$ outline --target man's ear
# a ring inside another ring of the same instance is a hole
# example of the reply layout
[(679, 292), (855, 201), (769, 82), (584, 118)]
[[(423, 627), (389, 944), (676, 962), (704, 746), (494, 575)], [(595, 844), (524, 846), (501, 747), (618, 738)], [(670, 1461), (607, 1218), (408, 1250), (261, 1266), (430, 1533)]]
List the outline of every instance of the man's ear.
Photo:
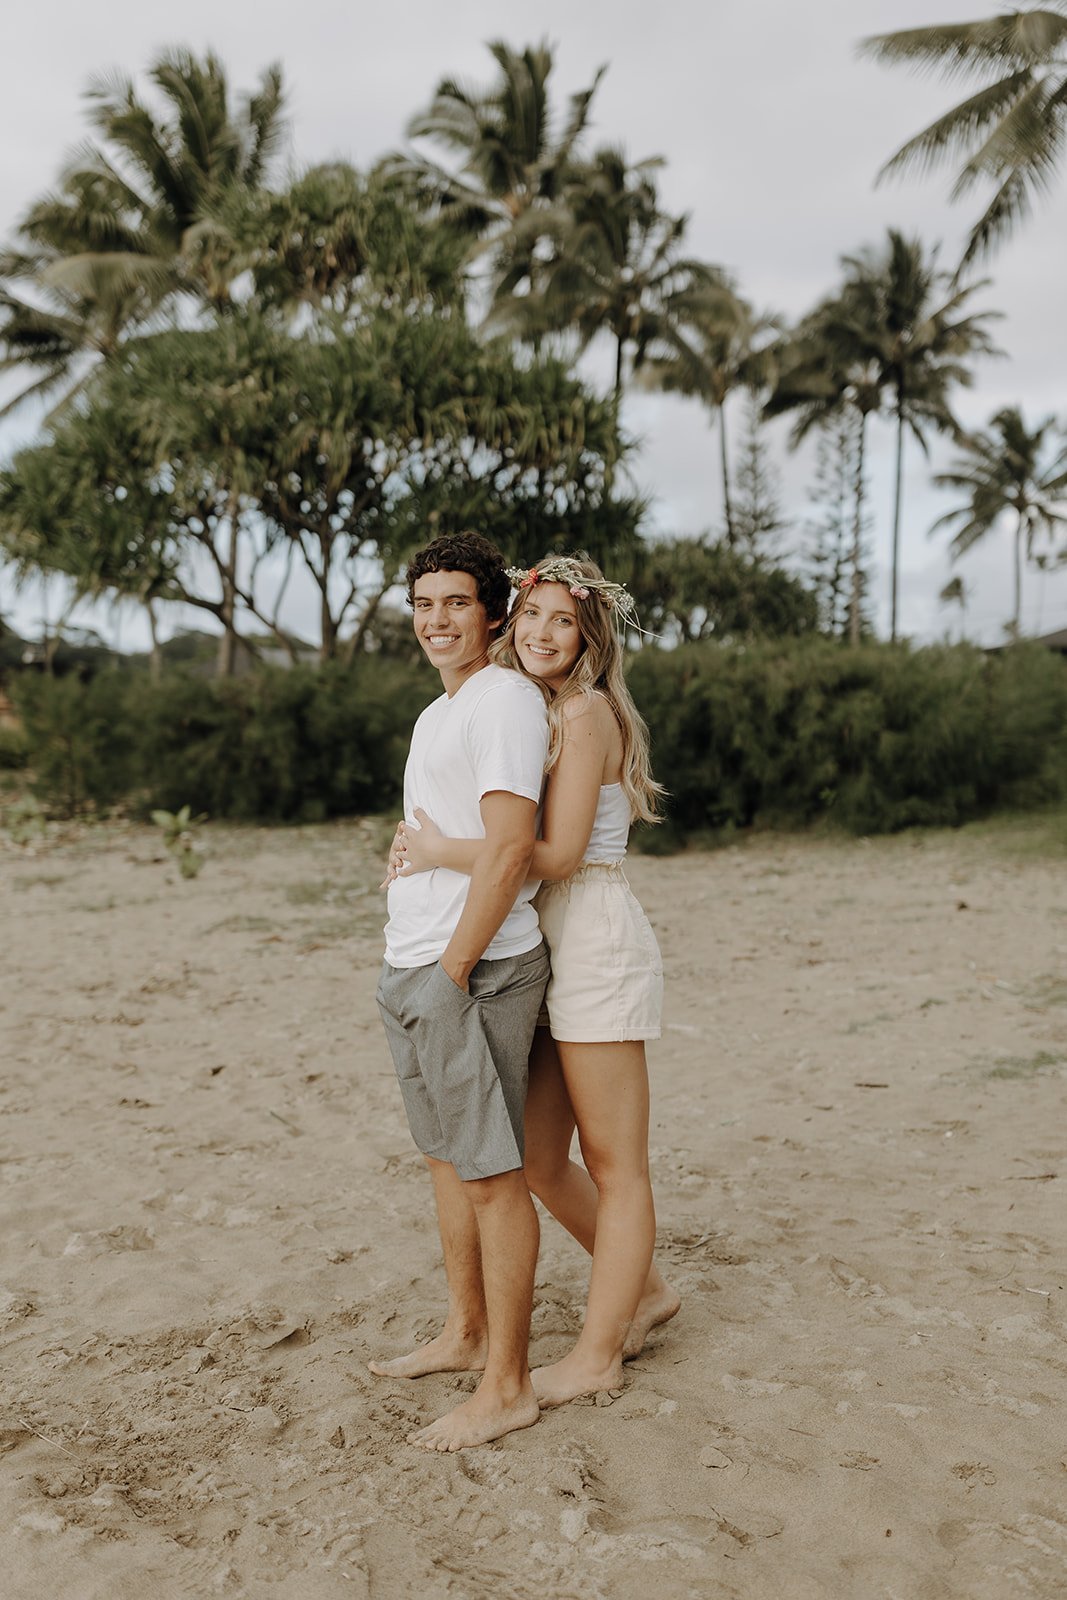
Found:
[(506, 615), (502, 615), (498, 620), (490, 620), (488, 624), (490, 635), (495, 636), (501, 632), (507, 620)]

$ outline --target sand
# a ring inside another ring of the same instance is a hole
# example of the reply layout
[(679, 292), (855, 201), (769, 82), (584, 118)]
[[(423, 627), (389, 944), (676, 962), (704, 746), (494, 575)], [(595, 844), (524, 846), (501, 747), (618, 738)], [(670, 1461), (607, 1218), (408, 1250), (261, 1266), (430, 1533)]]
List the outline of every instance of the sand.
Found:
[[(209, 829), (202, 875), (179, 880), (152, 830), (113, 824), (0, 847), (3, 930), (0, 1293), (0, 1591), (7, 1600), (176, 1600), (211, 1595), (292, 1600), (691, 1600), (1006, 1600), (1067, 1594), (1067, 1350), (1064, 1346), (1067, 1015), (1067, 855), (1045, 856), (1012, 828), (855, 842), (759, 837), (720, 852), (633, 861), (632, 880), (661, 938), (668, 970), (667, 1032), (652, 1054), (659, 1261), (685, 1298), (682, 1312), (629, 1368), (625, 1392), (547, 1413), (537, 1426), (479, 1451), (437, 1458), (406, 1444), (405, 1433), (452, 1404), (472, 1379), (375, 1380), (367, 1358), (398, 1353), (438, 1328), (444, 1291), (426, 1176), (410, 1142), (372, 999), (380, 951), (380, 823), (288, 830)], [(532, 1331), (535, 1362), (559, 1356), (578, 1327), (586, 1274), (582, 1253), (546, 1219)]]

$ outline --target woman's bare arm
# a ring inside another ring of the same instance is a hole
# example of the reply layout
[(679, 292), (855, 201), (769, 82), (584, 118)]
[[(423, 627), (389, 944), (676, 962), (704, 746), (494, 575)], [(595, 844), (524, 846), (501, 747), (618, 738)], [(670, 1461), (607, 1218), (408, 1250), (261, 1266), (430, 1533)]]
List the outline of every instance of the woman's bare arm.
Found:
[[(561, 754), (548, 779), (542, 823), (542, 835), (535, 845), (530, 867), (530, 877), (552, 882), (568, 877), (579, 866), (591, 836), (605, 765), (611, 755), (616, 732), (613, 714), (601, 698), (583, 697), (567, 702), (563, 709), (564, 725)], [(417, 828), (403, 824), (403, 875), (441, 866), (470, 876), (488, 842), (482, 839), (455, 838), (444, 835), (424, 811), (416, 810)]]

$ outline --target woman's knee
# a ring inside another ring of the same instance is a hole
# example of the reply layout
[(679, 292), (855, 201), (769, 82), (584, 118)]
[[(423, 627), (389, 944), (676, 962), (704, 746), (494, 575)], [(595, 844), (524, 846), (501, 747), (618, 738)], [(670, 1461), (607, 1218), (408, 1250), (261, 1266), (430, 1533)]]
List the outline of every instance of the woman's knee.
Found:
[(582, 1152), (583, 1161), (600, 1195), (631, 1194), (650, 1184), (648, 1162), (642, 1158), (628, 1158), (611, 1149), (600, 1150), (583, 1147)]
[(565, 1182), (570, 1164), (568, 1153), (555, 1150), (539, 1149), (527, 1149), (524, 1168), (527, 1183), (532, 1193), (539, 1198), (556, 1191)]

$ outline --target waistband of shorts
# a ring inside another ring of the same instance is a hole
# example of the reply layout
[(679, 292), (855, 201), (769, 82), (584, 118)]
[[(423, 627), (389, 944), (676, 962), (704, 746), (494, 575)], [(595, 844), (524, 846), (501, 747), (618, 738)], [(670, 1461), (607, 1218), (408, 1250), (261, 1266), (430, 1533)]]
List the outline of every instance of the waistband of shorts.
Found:
[(582, 862), (568, 878), (544, 884), (544, 888), (550, 890), (556, 889), (565, 890), (571, 886), (590, 881), (617, 880), (627, 884), (623, 858), (615, 861), (605, 862)]

